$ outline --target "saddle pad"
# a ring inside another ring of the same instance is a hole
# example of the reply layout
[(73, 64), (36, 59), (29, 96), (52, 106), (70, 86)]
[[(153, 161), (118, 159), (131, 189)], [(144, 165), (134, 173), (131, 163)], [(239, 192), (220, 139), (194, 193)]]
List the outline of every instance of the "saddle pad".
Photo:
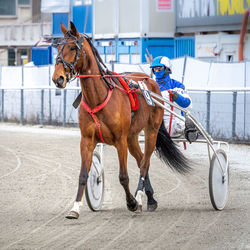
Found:
[[(131, 104), (131, 108), (133, 112), (134, 111), (138, 110), (139, 106), (138, 97), (136, 91), (138, 90), (134, 89), (130, 89), (128, 85), (127, 81), (124, 80), (124, 78), (120, 77), (118, 79), (127, 93)], [(115, 75), (119, 75), (118, 74), (114, 72)], [(130, 91), (133, 90), (133, 92)]]

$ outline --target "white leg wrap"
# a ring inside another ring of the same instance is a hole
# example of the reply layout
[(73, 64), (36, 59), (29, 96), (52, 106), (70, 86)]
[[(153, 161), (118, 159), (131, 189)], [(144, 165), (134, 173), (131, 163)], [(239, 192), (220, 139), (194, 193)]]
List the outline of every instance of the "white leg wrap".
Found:
[(84, 204), (81, 202), (74, 202), (73, 208), (70, 210), (76, 212), (79, 214), (80, 214), (80, 207)]
[(138, 203), (138, 205), (142, 206), (142, 198), (144, 194), (143, 191), (139, 190), (138, 190), (135, 198)]

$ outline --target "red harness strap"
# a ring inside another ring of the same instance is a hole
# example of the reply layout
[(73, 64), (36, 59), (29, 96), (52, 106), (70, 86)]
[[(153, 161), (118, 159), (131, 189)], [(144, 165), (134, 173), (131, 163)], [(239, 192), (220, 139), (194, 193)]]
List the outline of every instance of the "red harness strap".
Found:
[(129, 89), (129, 87), (127, 83), (122, 77), (128, 78), (132, 78), (147, 79), (150, 77), (140, 76), (135, 76), (121, 75), (114, 72), (112, 72), (116, 75), (74, 75), (78, 78), (82, 78), (97, 77), (108, 77), (112, 78), (113, 77), (117, 77), (122, 85), (124, 89), (124, 90), (116, 85), (115, 87), (120, 89), (128, 94), (131, 105), (131, 109), (134, 111), (138, 110), (139, 106), (137, 91), (136, 89)]
[[(120, 77), (118, 77), (119, 80), (125, 90), (125, 91), (128, 95), (131, 105), (131, 109), (134, 111), (136, 111), (139, 107), (138, 97), (136, 92), (138, 91), (135, 89), (129, 89), (129, 87), (126, 81), (120, 76)], [(117, 73), (113, 72), (116, 76), (119, 76)]]
[[(172, 125), (173, 114), (171, 112), (170, 114), (169, 129), (168, 133), (169, 131), (169, 135), (171, 135), (171, 131)], [(169, 98), (171, 102), (173, 102), (172, 97), (173, 94), (169, 91)], [(171, 104), (171, 111), (173, 111), (173, 107)]]
[(113, 89), (109, 89), (108, 95), (107, 96), (103, 103), (102, 103), (93, 109), (91, 110), (89, 106), (83, 101), (83, 98), (81, 99), (82, 105), (87, 112), (89, 113), (96, 124), (98, 128), (101, 141), (104, 143), (105, 143), (103, 139), (100, 127), (101, 126), (99, 122), (97, 120), (94, 115), (94, 113), (96, 113), (105, 107), (109, 100), (110, 100), (112, 93)]

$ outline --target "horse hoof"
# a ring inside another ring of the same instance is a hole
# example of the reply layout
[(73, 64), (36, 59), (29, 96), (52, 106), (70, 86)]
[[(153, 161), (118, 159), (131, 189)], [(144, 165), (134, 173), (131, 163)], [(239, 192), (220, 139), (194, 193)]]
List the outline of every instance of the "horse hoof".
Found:
[(153, 204), (147, 204), (147, 211), (152, 212), (156, 210), (158, 206), (158, 203), (156, 202)]
[(70, 211), (68, 215), (65, 217), (68, 219), (78, 219), (79, 217), (79, 213), (78, 213), (74, 211)]
[(137, 203), (136, 199), (134, 199), (129, 203), (127, 203), (127, 206), (128, 210), (133, 212), (137, 211), (138, 207), (138, 203)]
[(138, 205), (138, 207), (136, 211), (137, 213), (141, 213), (142, 211), (142, 205)]

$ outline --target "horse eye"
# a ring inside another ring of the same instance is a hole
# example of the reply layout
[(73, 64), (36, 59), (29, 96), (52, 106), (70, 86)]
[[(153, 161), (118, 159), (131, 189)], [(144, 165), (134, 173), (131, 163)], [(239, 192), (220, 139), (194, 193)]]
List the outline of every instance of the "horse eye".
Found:
[(76, 47), (71, 47), (70, 49), (71, 51), (76, 50)]

